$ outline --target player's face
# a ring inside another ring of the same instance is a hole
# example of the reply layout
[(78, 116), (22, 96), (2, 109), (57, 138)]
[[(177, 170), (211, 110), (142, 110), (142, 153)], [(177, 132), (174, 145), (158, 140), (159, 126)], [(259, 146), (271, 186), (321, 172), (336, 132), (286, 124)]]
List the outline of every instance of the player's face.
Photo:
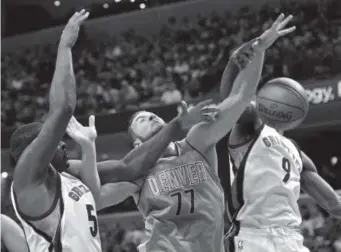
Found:
[(52, 166), (59, 172), (61, 172), (65, 171), (68, 167), (68, 155), (65, 143), (61, 141), (57, 148), (57, 149), (53, 158), (51, 161)]
[(142, 111), (136, 115), (131, 124), (131, 128), (134, 133), (140, 140), (144, 141), (148, 139), (158, 132), (165, 124), (165, 123), (161, 118), (157, 116), (153, 113), (145, 111)]

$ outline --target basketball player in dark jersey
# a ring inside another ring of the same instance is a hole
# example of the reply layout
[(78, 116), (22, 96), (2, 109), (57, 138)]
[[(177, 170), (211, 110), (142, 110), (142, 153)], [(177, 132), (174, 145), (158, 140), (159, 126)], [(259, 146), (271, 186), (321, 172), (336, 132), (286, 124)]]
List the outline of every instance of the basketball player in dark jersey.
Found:
[[(320, 177), (312, 160), (293, 142), (282, 136), (282, 132), (264, 124), (258, 113), (254, 102), (251, 102), (239, 119), (229, 135), (229, 152), (231, 169), (229, 173), (231, 184), (230, 192), (227, 198), (228, 212), (233, 225), (228, 235), (227, 248), (231, 252), (241, 249), (246, 252), (253, 251), (309, 251), (303, 245), (303, 238), (297, 230), (301, 221), (297, 200), (301, 188), (316, 200), (318, 204), (336, 218), (341, 218), (341, 197)], [(228, 97), (235, 78), (239, 71), (238, 63), (232, 54), (221, 83), (221, 94), (223, 98)], [(247, 55), (251, 49), (252, 40), (236, 50)], [(290, 15), (285, 21), (283, 14), (279, 22), (290, 21)], [(291, 170), (287, 168), (288, 163), (283, 161), (290, 160)], [(284, 160), (280, 155), (288, 155)], [(277, 185), (277, 181), (282, 182)]]
[[(125, 183), (120, 192), (125, 196), (133, 195), (136, 203), (145, 220), (145, 227), (147, 238), (138, 248), (141, 252), (146, 251), (153, 252), (159, 251), (190, 252), (211, 251), (220, 252), (224, 250), (223, 240), (224, 218), (224, 194), (218, 176), (215, 145), (233, 126), (255, 94), (260, 77), (262, 64), (265, 50), (279, 37), (276, 30), (272, 29), (256, 39), (252, 45), (252, 52), (248, 55), (236, 55), (242, 69), (234, 81), (231, 95), (216, 107), (219, 109), (219, 115), (214, 121), (198, 123), (190, 129), (185, 139), (170, 143), (163, 155), (148, 172), (147, 175), (130, 183)], [(146, 111), (140, 111), (132, 117), (129, 130), (135, 147), (141, 145), (157, 132), (164, 127), (164, 121), (153, 113)], [(113, 185), (111, 194), (117, 193), (114, 183), (108, 183)], [(113, 195), (112, 204), (118, 203)], [(110, 194), (110, 188), (108, 188), (107, 194)]]
[(1, 215), (1, 251), (4, 252), (29, 252), (29, 251), (25, 237), (25, 235), (22, 229), (17, 223), (7, 216), (2, 214)]

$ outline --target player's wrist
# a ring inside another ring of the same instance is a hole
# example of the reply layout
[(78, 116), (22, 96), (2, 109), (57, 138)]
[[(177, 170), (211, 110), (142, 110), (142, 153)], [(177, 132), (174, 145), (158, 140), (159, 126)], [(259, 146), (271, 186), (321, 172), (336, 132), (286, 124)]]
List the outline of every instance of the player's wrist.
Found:
[(58, 45), (58, 50), (69, 50), (73, 47), (68, 43), (66, 42), (62, 39), (61, 39)]
[(81, 147), (82, 148), (87, 148), (91, 147), (95, 144), (95, 140), (97, 139), (93, 139), (85, 138), (84, 139), (80, 139), (77, 141), (78, 143)]
[(185, 121), (183, 116), (179, 115), (170, 122), (171, 126), (173, 129), (173, 138), (178, 136), (180, 131), (181, 132), (182, 132), (186, 130), (186, 127), (188, 127), (188, 123)]

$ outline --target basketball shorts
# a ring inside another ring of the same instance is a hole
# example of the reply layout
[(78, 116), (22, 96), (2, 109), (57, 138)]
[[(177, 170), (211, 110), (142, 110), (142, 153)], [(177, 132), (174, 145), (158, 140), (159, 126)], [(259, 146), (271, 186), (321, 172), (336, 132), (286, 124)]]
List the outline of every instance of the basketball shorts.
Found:
[(231, 235), (227, 234), (225, 237), (225, 246), (226, 252), (309, 252), (309, 249), (303, 245), (303, 236), (296, 230), (285, 228), (270, 228), (262, 229), (241, 227), (237, 235)]

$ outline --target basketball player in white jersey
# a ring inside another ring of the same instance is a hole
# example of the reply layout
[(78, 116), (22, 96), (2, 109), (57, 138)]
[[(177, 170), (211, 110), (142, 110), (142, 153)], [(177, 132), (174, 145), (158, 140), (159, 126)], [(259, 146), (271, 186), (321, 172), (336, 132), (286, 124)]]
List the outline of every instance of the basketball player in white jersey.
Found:
[[(341, 218), (341, 199), (334, 191), (318, 174), (314, 163), (298, 147), (294, 142), (288, 139), (279, 131), (264, 124), (256, 111), (253, 101), (244, 112), (230, 133), (228, 146), (230, 159), (230, 167), (229, 178), (231, 183), (227, 201), (227, 209), (232, 223), (232, 227), (227, 235), (227, 248), (229, 252), (239, 251), (250, 252), (305, 252), (309, 250), (303, 246), (303, 238), (299, 231), (299, 227), (301, 223), (301, 217), (297, 201), (299, 197), (301, 187), (309, 194), (326, 210), (336, 217)], [(228, 97), (234, 78), (238, 75), (238, 65), (232, 55), (223, 76), (221, 87), (221, 97)], [(252, 40), (236, 50), (238, 52), (248, 54)], [(289, 16), (286, 22), (293, 18)], [(279, 21), (284, 20), (283, 15)]]
[[(217, 158), (215, 147), (216, 143), (228, 133), (255, 94), (260, 77), (264, 56), (264, 52), (281, 34), (288, 33), (294, 29), (282, 30), (287, 23), (276, 22), (273, 27), (254, 40), (252, 47), (253, 51), (248, 55), (236, 55), (241, 71), (234, 81), (231, 93), (223, 102), (218, 105), (219, 115), (213, 122), (202, 122), (192, 127), (183, 141), (170, 143), (163, 156), (148, 173), (144, 178), (134, 181), (135, 184), (125, 183), (123, 194), (133, 195), (138, 207), (144, 218), (147, 238), (145, 242), (138, 247), (139, 251), (144, 252), (168, 251), (173, 252), (211, 251), (220, 252), (224, 251), (223, 239), (224, 219), (224, 193), (218, 177)], [(134, 141), (134, 146), (138, 146), (163, 127), (164, 121), (154, 114), (146, 111), (142, 111), (135, 114), (132, 118), (129, 131)], [(112, 194), (116, 194), (113, 189)]]
[(86, 186), (81, 180), (65, 173), (67, 169), (67, 156), (64, 145), (61, 141), (74, 110), (76, 103), (76, 86), (72, 63), (72, 55), (71, 50), (77, 39), (80, 26), (87, 18), (89, 14), (83, 10), (71, 17), (62, 34), (59, 44), (55, 70), (50, 90), (49, 103), (49, 113), (44, 123), (32, 123), (21, 127), (14, 132), (11, 138), (10, 151), (12, 156), (16, 163), (11, 191), (12, 201), (16, 215), (22, 224), (29, 250), (34, 252), (59, 251), (78, 251), (101, 252), (101, 246), (97, 224), (95, 200), (90, 187)]
[(24, 233), (20, 226), (13, 220), (7, 216), (2, 214), (1, 215), (1, 251), (7, 252), (29, 252), (28, 246), (25, 237)]
[[(50, 92), (50, 108), (49, 115), (44, 124), (34, 123), (21, 127), (12, 134), (11, 141), (11, 154), (17, 163), (15, 169), (12, 190), (12, 201), (17, 217), (21, 221), (30, 251), (101, 251), (96, 211), (96, 204), (99, 198), (100, 183), (96, 167), (96, 153), (94, 141), (97, 135), (93, 115), (89, 119), (89, 127), (82, 126), (72, 115), (76, 101), (75, 83), (72, 66), (71, 49), (77, 38), (79, 26), (89, 15), (83, 11), (73, 16), (64, 30), (59, 47), (56, 68)], [(154, 163), (161, 155), (172, 139), (176, 138), (180, 128), (179, 125), (191, 119), (201, 117), (201, 109), (211, 101), (205, 101), (191, 113), (185, 113), (165, 126), (161, 131), (144, 144), (132, 151), (121, 160), (113, 160), (99, 163), (105, 175), (111, 175), (111, 181), (133, 180), (141, 176), (148, 165)], [(67, 160), (67, 156), (64, 143), (60, 142), (66, 131), (82, 147), (82, 160)], [(209, 109), (203, 109), (204, 113)]]

